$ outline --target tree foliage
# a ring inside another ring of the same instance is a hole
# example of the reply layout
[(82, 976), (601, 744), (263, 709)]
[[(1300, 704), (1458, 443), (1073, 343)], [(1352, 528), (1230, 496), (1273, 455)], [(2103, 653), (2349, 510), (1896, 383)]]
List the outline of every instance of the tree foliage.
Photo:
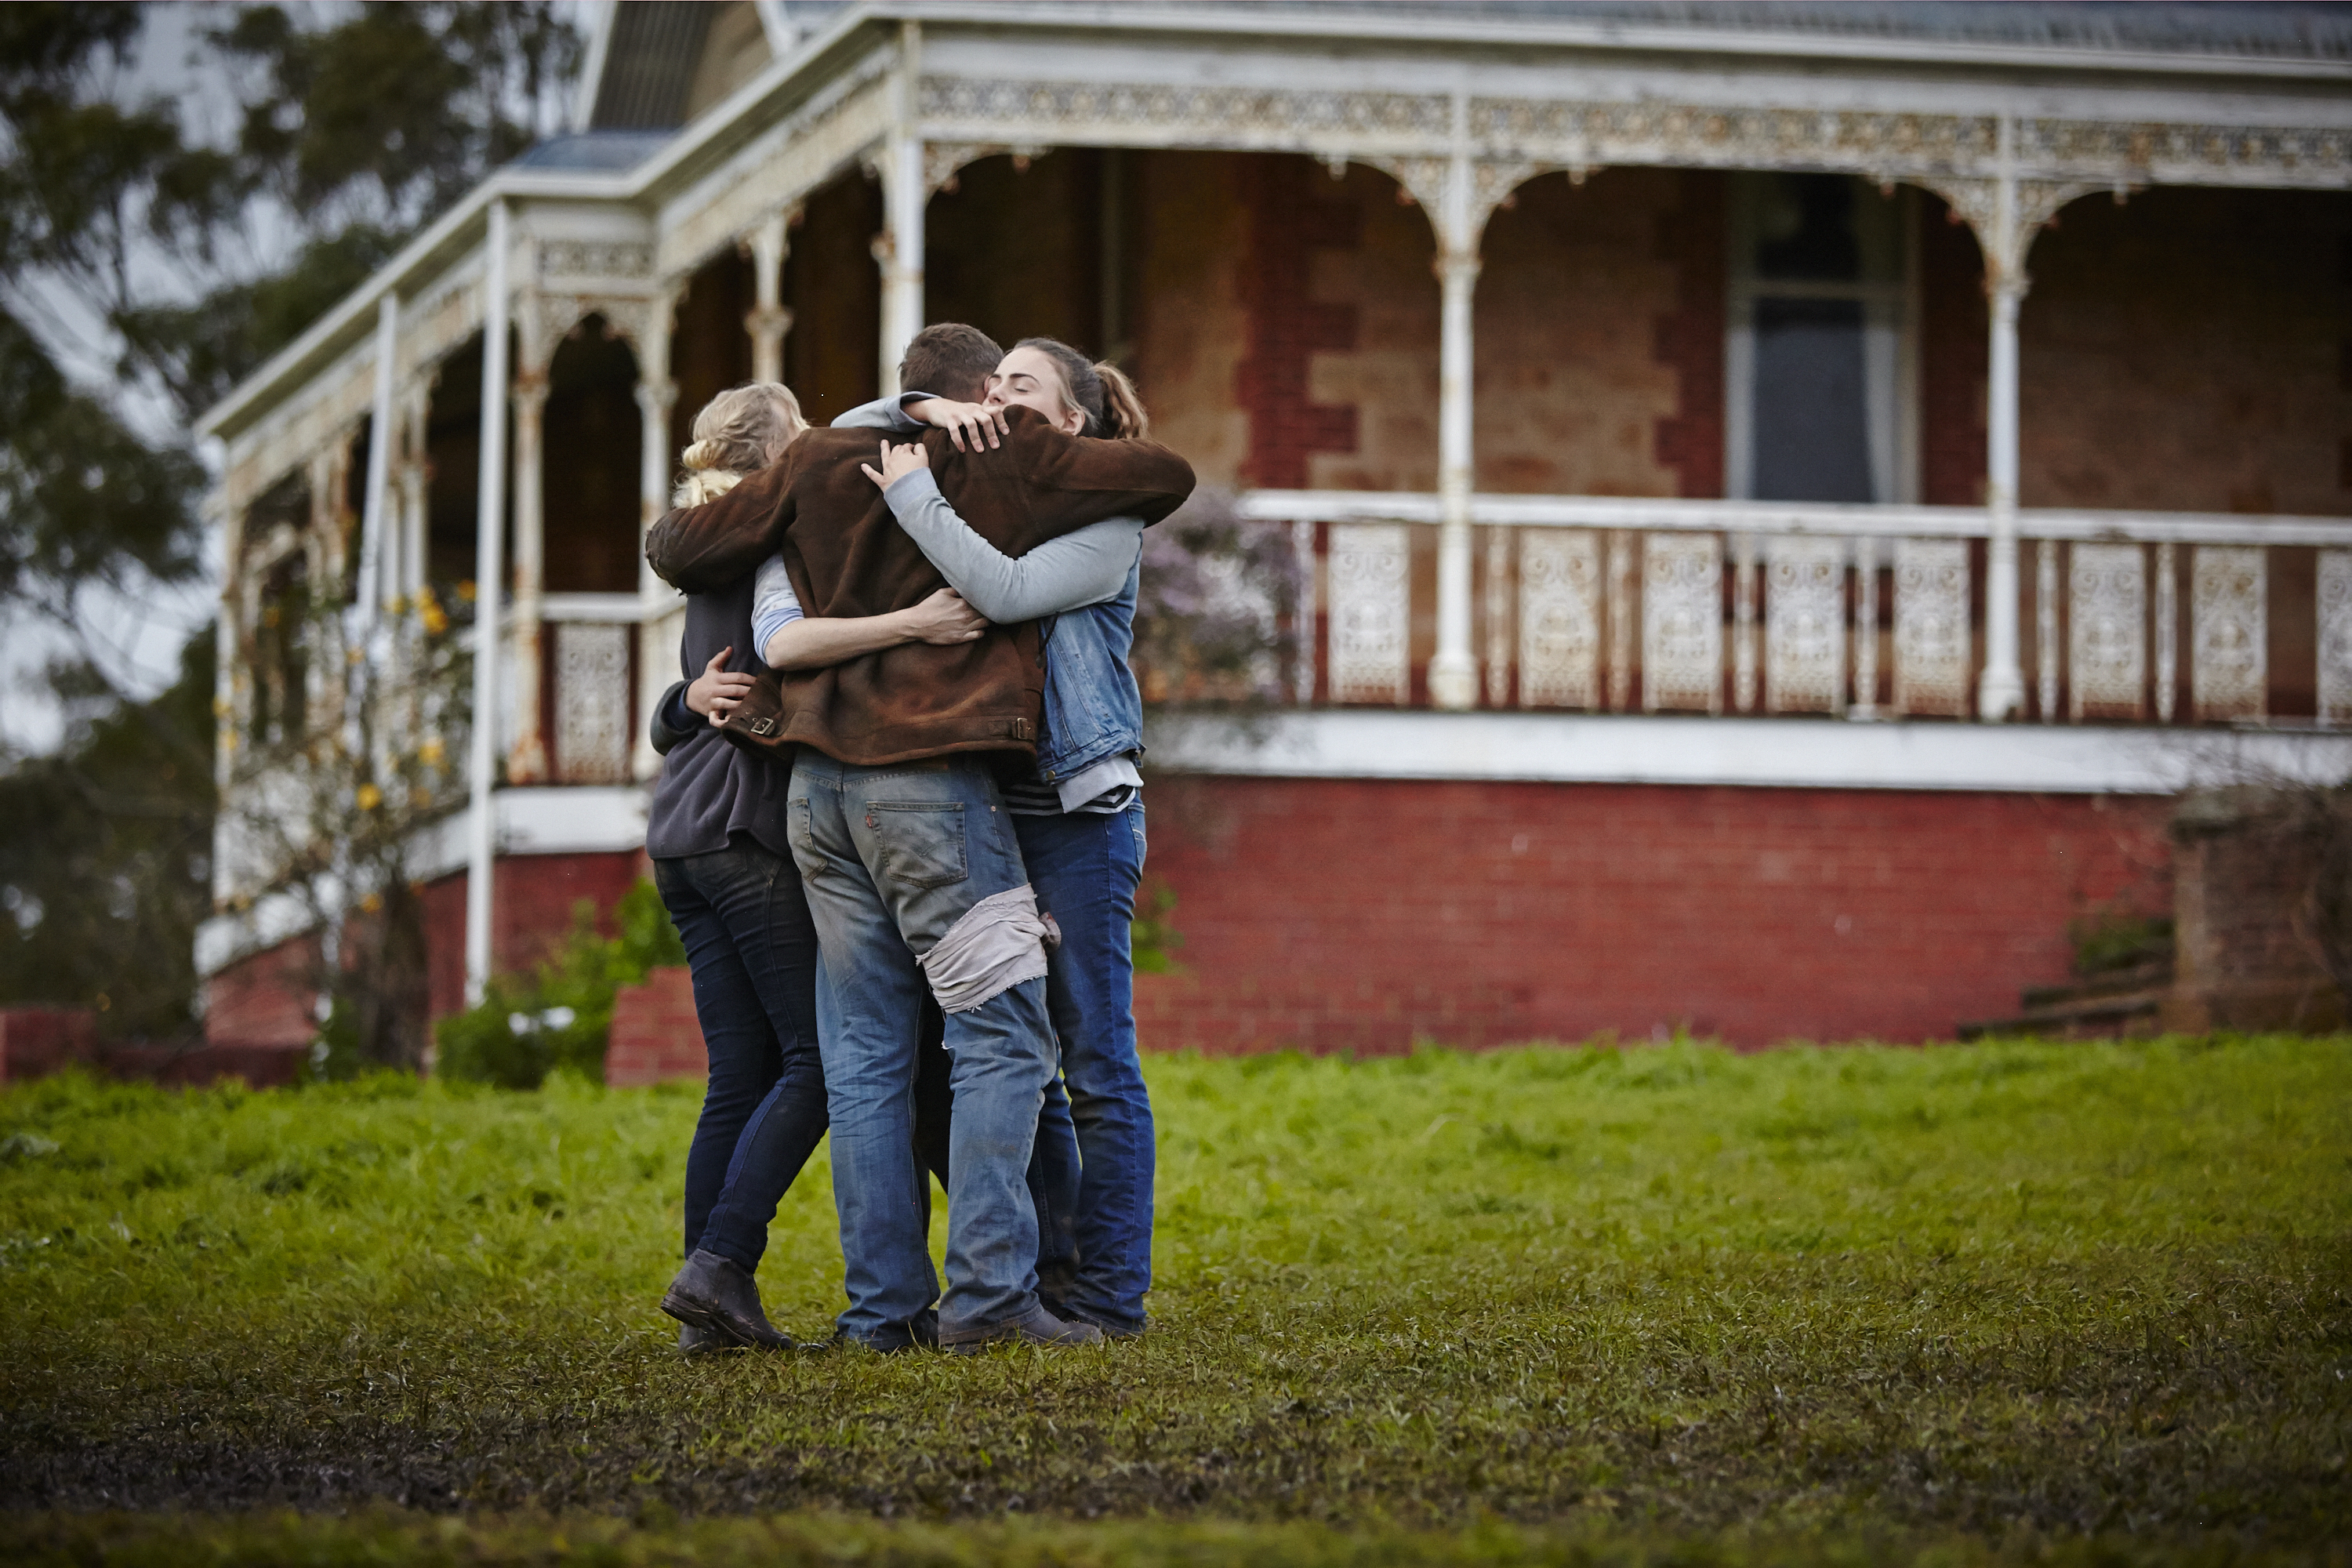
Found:
[[(81, 333), (88, 354), (191, 420), (348, 294), (415, 232), (546, 127), (579, 59), (579, 38), (551, 4), (442, 0), (325, 12), (273, 5), (236, 7), (201, 37), (241, 84), (236, 134), (220, 146), (194, 135), (174, 97), (126, 89), (143, 25), (142, 7), (117, 3), (0, 5), (0, 614), (15, 626), (37, 618), (82, 640), (52, 666), (50, 684), (72, 717), (62, 751), (0, 772), (0, 998), (107, 1005), (102, 1021), (117, 1032), (163, 1034), (190, 1028), (192, 933), (206, 905), (213, 811), (210, 629), (190, 640), (178, 684), (152, 700), (119, 687), (84, 632), (92, 592), (134, 605), (202, 571), (198, 515), (204, 476), (184, 428), (155, 436), (123, 419), (102, 394), (76, 388), (52, 351)], [(252, 256), (282, 253), (282, 264), (255, 268)]]

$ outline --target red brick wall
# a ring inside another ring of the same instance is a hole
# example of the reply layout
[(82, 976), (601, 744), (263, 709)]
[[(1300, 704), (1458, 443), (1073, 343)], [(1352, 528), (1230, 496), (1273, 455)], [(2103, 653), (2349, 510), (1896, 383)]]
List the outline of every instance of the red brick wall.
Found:
[(1398, 1051), (1423, 1037), (1467, 1047), (1533, 1039), (1580, 1040), (1608, 1029), (1635, 1039), (1678, 1026), (1753, 1047), (1786, 1039), (1948, 1038), (1960, 1020), (2013, 1013), (2021, 986), (2065, 977), (2069, 919), (2102, 908), (2168, 909), (2168, 800), (1882, 792), (1456, 783), (1214, 779), (1155, 785), (1148, 879), (1173, 889), (1182, 974), (1138, 976), (1137, 1008), (1144, 1042), (1157, 1048)]
[[(592, 900), (598, 911), (600, 929), (610, 935), (612, 909), (645, 869), (643, 855), (632, 852), (511, 857), (499, 860), (495, 964), (501, 973), (529, 972), (571, 929), (573, 907), (581, 900)], [(317, 947), (301, 938), (242, 960), (207, 980), (206, 1042), (213, 1047), (286, 1047), (307, 1044), (315, 1035)], [(437, 1019), (463, 1009), (466, 876), (462, 871), (429, 883), (424, 892), (430, 1016)]]
[(320, 956), (313, 940), (300, 937), (249, 957), (215, 975), (205, 983), (205, 1041), (212, 1047), (291, 1047), (307, 1044), (317, 1033), (316, 1002)]
[(681, 1079), (707, 1079), (709, 1071), (707, 1051), (695, 1009), (690, 970), (683, 966), (653, 970), (644, 984), (620, 989), (615, 998), (605, 1065), (605, 1081), (609, 1087), (633, 1087)]
[(96, 1061), (97, 1052), (93, 1013), (87, 1008), (0, 1007), (0, 1084), (55, 1072), (69, 1063)]
[[(602, 929), (609, 936), (612, 909), (643, 872), (644, 858), (636, 851), (511, 857), (498, 860), (494, 965), (500, 973), (526, 973), (543, 960), (571, 928), (573, 906), (583, 899), (593, 901)], [(436, 1019), (463, 1009), (467, 874), (459, 872), (427, 884), (425, 894), (428, 952), (430, 1016)]]

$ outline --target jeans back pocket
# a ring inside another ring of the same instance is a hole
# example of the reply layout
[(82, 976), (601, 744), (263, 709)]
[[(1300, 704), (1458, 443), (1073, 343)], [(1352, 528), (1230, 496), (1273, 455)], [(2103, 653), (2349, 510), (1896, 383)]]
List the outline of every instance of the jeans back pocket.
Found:
[(868, 801), (864, 805), (864, 823), (877, 841), (877, 878), (904, 887), (921, 889), (943, 887), (965, 880), (969, 874), (963, 805), (950, 802), (934, 803)]

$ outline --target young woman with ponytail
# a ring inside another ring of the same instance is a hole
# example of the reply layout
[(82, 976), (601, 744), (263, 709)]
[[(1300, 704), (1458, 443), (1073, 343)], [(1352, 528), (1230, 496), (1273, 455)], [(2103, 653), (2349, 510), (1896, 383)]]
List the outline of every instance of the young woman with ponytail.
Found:
[[(879, 468), (867, 467), (900, 524), (972, 610), (1000, 625), (1034, 618), (1044, 623), (1045, 721), (1034, 770), (1000, 782), (1038, 901), (1061, 929), (1048, 976), (1048, 1007), (1060, 1045), (1069, 1111), (1050, 1093), (1037, 1143), (1040, 1168), (1071, 1141), (1052, 1125), (1064, 1113), (1073, 1120), (1078, 1169), (1032, 1169), (1041, 1214), (1074, 1215), (1078, 1263), (1074, 1279), (1040, 1279), (1040, 1295), (1055, 1316), (1090, 1322), (1115, 1339), (1141, 1333), (1150, 1272), (1155, 1148), (1152, 1115), (1138, 1058), (1133, 1018), (1130, 924), (1145, 853), (1140, 691), (1129, 662), (1139, 577), (1141, 521), (1112, 518), (1051, 542), (1018, 559), (1006, 558), (961, 521), (934, 483), (922, 446), (883, 442)], [(1068, 434), (1115, 439), (1143, 437), (1150, 421), (1126, 375), (1053, 339), (1031, 338), (1003, 356), (980, 404), (908, 395), (856, 411), (835, 423), (948, 428), (961, 449), (993, 444), (1011, 405), (1029, 407)]]

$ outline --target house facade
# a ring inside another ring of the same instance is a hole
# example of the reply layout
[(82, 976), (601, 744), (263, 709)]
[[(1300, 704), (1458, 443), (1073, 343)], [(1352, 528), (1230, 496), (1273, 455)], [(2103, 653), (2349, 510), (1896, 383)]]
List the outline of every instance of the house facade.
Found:
[[(492, 967), (526, 963), (579, 897), (610, 903), (640, 864), (648, 704), (677, 674), (677, 600), (641, 565), (694, 410), (746, 377), (784, 379), (819, 422), (890, 387), (901, 345), (929, 320), (1067, 339), (1130, 369), (1165, 438), (1259, 526), (1284, 531), (1311, 585), (1280, 704), (1247, 717), (1155, 719), (1148, 896), (1182, 942), (1138, 992), (1146, 1041), (1165, 1047), (1368, 1049), (1691, 1029), (1735, 1039), (1940, 1037), (2066, 971), (2070, 923), (2166, 907), (2168, 797), (2196, 779), (2352, 773), (2352, 23), (2296, 5), (1063, 4), (646, 5), (602, 7), (575, 130), (502, 169), (205, 418), (223, 447), (222, 785), (231, 803), (268, 800), (263, 740), (323, 677), (272, 639), (270, 604), (290, 583), (342, 584), (357, 613), (477, 601), (474, 758), (464, 808), (421, 834), (438, 1012)], [(216, 1041), (308, 1037), (301, 914), (227, 811), (215, 859), (219, 912), (199, 941)]]

